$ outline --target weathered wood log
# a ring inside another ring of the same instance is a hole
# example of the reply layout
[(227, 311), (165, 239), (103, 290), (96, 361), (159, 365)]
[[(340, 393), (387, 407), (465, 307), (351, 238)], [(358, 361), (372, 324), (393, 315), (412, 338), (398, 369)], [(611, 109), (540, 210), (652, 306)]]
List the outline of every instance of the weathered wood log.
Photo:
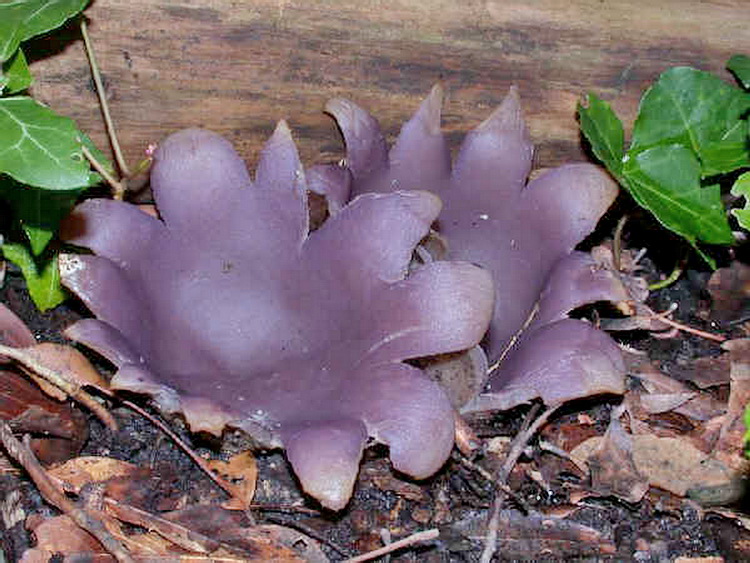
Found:
[[(376, 114), (389, 136), (394, 136), (435, 82), (442, 79), (449, 96), (444, 108), (444, 128), (455, 147), (465, 132), (485, 118), (513, 84), (519, 86), (526, 115), (537, 147), (537, 166), (551, 166), (566, 160), (584, 160), (575, 115), (576, 102), (589, 90), (611, 101), (622, 118), (632, 122), (642, 90), (669, 66), (685, 64), (724, 75), (723, 64), (735, 52), (750, 53), (750, 1), (549, 0), (523, 1), (369, 0), (364, 2), (260, 0), (245, 3), (231, 0), (96, 0), (86, 12), (126, 157), (133, 162), (141, 158), (148, 144), (181, 127), (204, 126), (228, 136), (251, 163), (278, 119), (289, 119), (305, 163), (334, 160), (342, 154), (342, 143), (332, 120), (321, 112), (326, 99), (337, 95), (351, 99)], [(72, 117), (104, 148), (107, 144), (82, 45), (68, 40), (80, 34), (71, 24), (64, 34), (33, 40), (35, 95), (58, 111)]]

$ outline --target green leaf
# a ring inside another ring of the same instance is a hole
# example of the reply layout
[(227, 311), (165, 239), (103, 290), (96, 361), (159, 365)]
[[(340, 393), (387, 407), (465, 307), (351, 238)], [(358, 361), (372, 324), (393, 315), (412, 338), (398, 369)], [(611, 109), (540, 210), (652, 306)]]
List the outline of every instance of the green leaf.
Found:
[(16, 219), (20, 221), (22, 227), (28, 238), (33, 254), (37, 256), (42, 253), (58, 228), (61, 220), (70, 212), (82, 190), (56, 191), (45, 190), (23, 185), (13, 181), (7, 177), (0, 177), (0, 197), (8, 201), (12, 208)]
[(692, 150), (702, 162), (708, 160), (713, 168), (723, 168), (712, 161), (716, 154), (715, 144), (727, 140), (727, 136), (732, 136), (743, 113), (750, 108), (750, 95), (712, 75), (689, 67), (675, 67), (664, 72), (656, 83), (646, 91), (640, 103), (638, 116), (634, 125), (632, 142), (630, 149), (631, 155), (658, 145), (679, 144)]
[(732, 209), (732, 213), (737, 219), (739, 224), (744, 228), (750, 230), (750, 172), (746, 172), (739, 176), (731, 188), (731, 194), (738, 197), (744, 196), (745, 200), (745, 206), (741, 209)]
[(2, 250), (5, 258), (13, 262), (21, 269), (26, 280), (29, 293), (37, 307), (43, 312), (62, 303), (67, 296), (60, 282), (57, 254), (55, 255), (40, 268), (26, 247), (20, 244), (9, 244), (2, 244)]
[(84, 158), (81, 148), (81, 134), (71, 119), (58, 115), (48, 108), (27, 97), (11, 97), (0, 99), (0, 172), (5, 173), (22, 183), (53, 190), (67, 190), (87, 187), (97, 182), (96, 175), (92, 175), (88, 161)]
[(665, 146), (659, 145), (635, 154), (628, 154), (623, 167), (626, 186), (639, 204), (652, 212), (663, 225), (684, 237), (693, 244), (699, 241), (711, 244), (732, 244), (734, 240), (721, 199), (719, 185), (700, 186), (700, 164), (692, 151), (678, 144)]
[(18, 49), (24, 36), (24, 31), (23, 20), (17, 13), (4, 10), (0, 4), (0, 62), (3, 62), (11, 58)]
[(578, 112), (581, 129), (590, 144), (593, 151), (597, 158), (602, 161), (614, 176), (620, 177), (622, 173), (622, 161), (624, 153), (624, 133), (622, 123), (608, 104), (592, 93), (588, 93), (585, 105), (578, 104)]
[(31, 74), (25, 57), (22, 50), (19, 48), (13, 56), (2, 64), (2, 75), (5, 80), (3, 84), (4, 94), (14, 94), (28, 88), (33, 83), (33, 78)]
[(727, 63), (727, 69), (732, 72), (746, 90), (750, 89), (750, 57), (738, 54), (731, 57)]
[(81, 12), (88, 5), (88, 0), (10, 0), (0, 4), (0, 61), (5, 61), (15, 52), (22, 41), (59, 27), (69, 18)]

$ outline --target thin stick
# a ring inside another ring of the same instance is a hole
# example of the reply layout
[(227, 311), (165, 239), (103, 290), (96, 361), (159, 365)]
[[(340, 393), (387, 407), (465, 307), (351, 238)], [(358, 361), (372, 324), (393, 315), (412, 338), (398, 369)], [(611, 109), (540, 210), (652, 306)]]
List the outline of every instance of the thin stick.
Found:
[(357, 563), (372, 560), (400, 549), (422, 542), (434, 540), (439, 537), (439, 529), (431, 529), (418, 532), (400, 540), (391, 543), (386, 546), (346, 560), (345, 563)]
[(151, 415), (146, 411), (130, 401), (125, 400), (121, 400), (121, 402), (145, 418), (170, 438), (181, 449), (219, 486), (234, 498), (242, 498), (241, 489), (221, 477), (210, 469), (206, 461), (198, 455), (168, 427), (155, 417)]
[(505, 483), (499, 481), (493, 477), (491, 473), (479, 465), (466, 458), (466, 457), (459, 453), (460, 454), (453, 457), (470, 470), (477, 473), (488, 482), (492, 483), (493, 486), (499, 489), (519, 505), (523, 512), (527, 513), (529, 512), (529, 508), (526, 502), (520, 497)]
[(613, 264), (615, 271), (620, 272), (621, 270), (622, 235), (628, 216), (624, 214), (618, 221), (613, 237)]
[(28, 357), (22, 348), (16, 348), (0, 344), (0, 354), (16, 361), (35, 375), (43, 379), (64, 392), (69, 396), (89, 409), (113, 432), (117, 431), (117, 423), (109, 412), (89, 394), (82, 389), (78, 384), (69, 381), (54, 370)]
[(130, 171), (123, 157), (112, 118), (109, 110), (105, 91), (102, 83), (99, 69), (91, 42), (88, 35), (85, 18), (81, 18), (80, 28), (89, 62), (93, 79), (96, 86), (98, 96), (107, 131), (118, 166), (122, 175), (126, 177), (130, 177)]
[(652, 313), (648, 318), (653, 319), (668, 325), (674, 329), (679, 330), (710, 340), (718, 342), (723, 342), (727, 340), (727, 338), (723, 336), (711, 333), (685, 325), (668, 317), (679, 307), (676, 303), (673, 303), (666, 311), (659, 313)]
[(672, 320), (672, 319), (655, 315), (658, 320), (676, 329), (710, 340), (721, 343), (726, 341), (727, 337), (711, 333), (685, 325), (677, 321)]
[(350, 552), (329, 539), (320, 531), (316, 527), (309, 526), (300, 521), (270, 516), (265, 519), (266, 521), (286, 527), (295, 529), (325, 545), (343, 556), (348, 556)]
[(82, 145), (81, 147), (83, 154), (92, 166), (105, 180), (113, 189), (113, 198), (119, 200), (123, 199), (126, 189), (124, 185), (110, 174), (88, 149), (87, 147)]
[(120, 542), (115, 539), (106, 529), (100, 520), (86, 510), (82, 509), (64, 495), (56, 486), (39, 463), (28, 445), (28, 439), (23, 443), (16, 439), (7, 423), (0, 419), (0, 440), (9, 455), (22, 465), (35, 484), (39, 491), (46, 500), (70, 517), (78, 526), (85, 530), (98, 540), (107, 552), (121, 562), (129, 563), (133, 560)]
[[(535, 420), (519, 433), (513, 443), (505, 461), (498, 472), (497, 480), (504, 483), (529, 441), (538, 430), (561, 405), (557, 405), (548, 408)], [(497, 547), (497, 540), (500, 518), (500, 514), (504, 497), (499, 491), (494, 500), (491, 519), (488, 523), (484, 549), (480, 559), (480, 563), (490, 563)]]

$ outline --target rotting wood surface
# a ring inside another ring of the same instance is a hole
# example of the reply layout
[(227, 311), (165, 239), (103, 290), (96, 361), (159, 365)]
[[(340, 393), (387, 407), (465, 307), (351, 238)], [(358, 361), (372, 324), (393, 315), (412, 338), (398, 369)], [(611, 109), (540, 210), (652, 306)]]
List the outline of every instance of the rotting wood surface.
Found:
[[(537, 151), (537, 166), (552, 166), (567, 160), (584, 160), (575, 117), (576, 101), (589, 90), (609, 100), (623, 119), (632, 123), (642, 90), (669, 66), (690, 65), (727, 77), (722, 68), (731, 53), (750, 53), (750, 1), (556, 0), (518, 1), (374, 0), (358, 2), (311, 0), (203, 1), (97, 0), (85, 11), (125, 153), (131, 163), (141, 159), (146, 146), (178, 128), (204, 126), (228, 136), (251, 163), (279, 119), (288, 119), (306, 164), (340, 158), (342, 146), (333, 121), (320, 111), (328, 98), (342, 95), (362, 105), (378, 117), (389, 136), (394, 136), (436, 80), (443, 80), (449, 95), (444, 108), (444, 127), (454, 148), (466, 130), (482, 121), (501, 100), (512, 83), (518, 85)], [(78, 36), (77, 28), (68, 25), (67, 32), (35, 40), (33, 47), (55, 55), (35, 61), (35, 95), (58, 111), (73, 118), (101, 147), (107, 144), (82, 45), (65, 41)]]

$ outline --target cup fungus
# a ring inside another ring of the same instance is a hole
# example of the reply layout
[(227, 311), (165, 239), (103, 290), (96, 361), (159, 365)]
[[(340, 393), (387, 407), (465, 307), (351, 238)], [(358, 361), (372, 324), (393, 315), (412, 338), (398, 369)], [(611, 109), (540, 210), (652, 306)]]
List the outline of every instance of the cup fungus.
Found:
[[(438, 84), (403, 128), (390, 152), (376, 118), (349, 101), (334, 98), (327, 106), (343, 133), (347, 152), (346, 162), (352, 176), (351, 193), (355, 196), (366, 193), (390, 193), (397, 190), (427, 189), (439, 196), (444, 205), (435, 227), (447, 243), (446, 260), (463, 260), (482, 265), (492, 273), (495, 284), (494, 315), (483, 345), (494, 370), (489, 379), (489, 391), (469, 401), (463, 410), (506, 409), (540, 396), (550, 407), (575, 398), (606, 392), (623, 393), (624, 365), (615, 342), (587, 322), (566, 318), (570, 309), (598, 300), (622, 301), (629, 297), (617, 274), (595, 262), (590, 255), (572, 250), (592, 230), (617, 195), (617, 186), (603, 170), (590, 164), (569, 164), (543, 172), (526, 185), (531, 170), (533, 147), (522, 115), (517, 91), (513, 87), (500, 106), (465, 138), (452, 165), (449, 149), (440, 129), (442, 90)], [(331, 189), (331, 199), (336, 200), (343, 188)]]
[[(441, 205), (437, 196), (421, 191), (361, 195), (342, 208), (314, 232), (308, 232), (307, 181), (288, 127), (281, 121), (261, 154), (254, 182), (229, 142), (210, 131), (191, 129), (175, 133), (162, 142), (154, 156), (151, 182), (160, 220), (125, 202), (97, 199), (79, 204), (63, 228), (68, 242), (92, 249), (94, 255), (65, 255), (61, 261), (62, 280), (98, 318), (78, 321), (66, 334), (104, 355), (117, 367), (112, 387), (152, 395), (165, 412), (182, 412), (191, 429), (220, 434), (226, 425), (244, 429), (264, 447), (283, 447), (304, 489), (327, 507), (340, 510), (350, 498), (367, 437), (388, 445), (395, 468), (421, 479), (440, 469), (453, 445), (454, 411), (439, 386), (403, 360), (464, 349), (478, 344), (489, 324), (494, 294), (490, 275), (478, 266), (460, 262), (434, 262), (408, 274), (413, 251), (439, 213)], [(325, 184), (326, 172), (318, 170), (315, 182)]]

